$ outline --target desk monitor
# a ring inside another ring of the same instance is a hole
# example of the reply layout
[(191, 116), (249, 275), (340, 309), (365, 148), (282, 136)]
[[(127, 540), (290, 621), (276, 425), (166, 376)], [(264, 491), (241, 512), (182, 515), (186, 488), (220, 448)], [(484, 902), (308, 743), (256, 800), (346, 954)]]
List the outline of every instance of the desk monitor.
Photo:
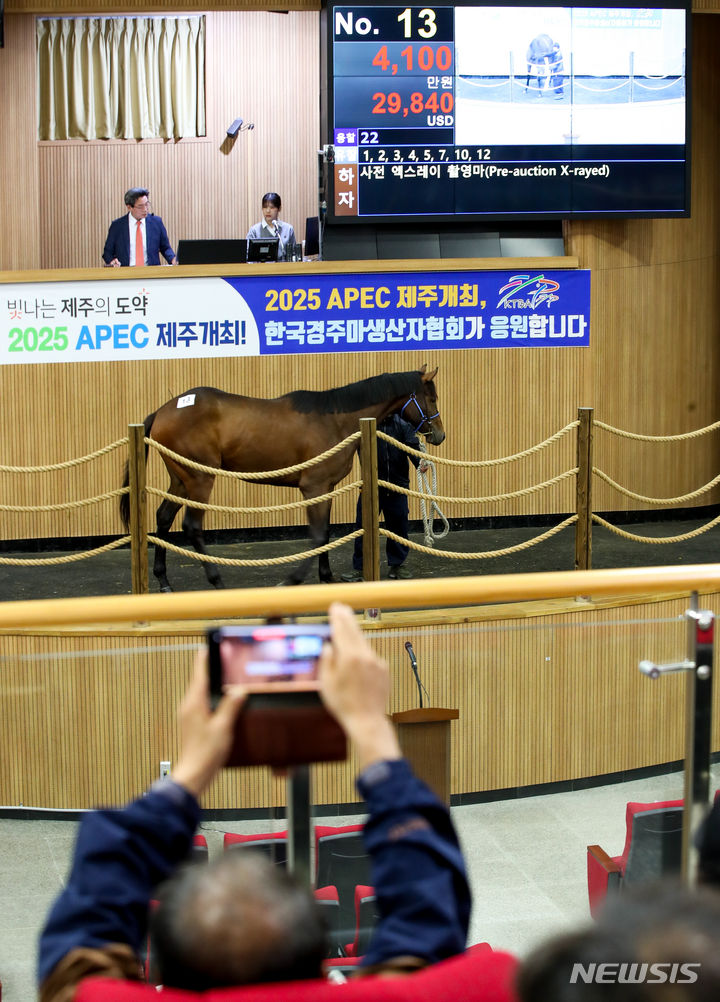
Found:
[(268, 238), (249, 238), (247, 241), (247, 262), (273, 262), (278, 260), (279, 246), (279, 238), (275, 237)]
[(178, 263), (183, 265), (190, 264), (226, 264), (245, 263), (247, 252), (247, 244), (245, 239), (208, 239), (186, 240), (181, 239), (178, 244)]
[(319, 218), (316, 216), (306, 218), (305, 233), (305, 240), (304, 253), (306, 257), (316, 256), (320, 254), (319, 239)]

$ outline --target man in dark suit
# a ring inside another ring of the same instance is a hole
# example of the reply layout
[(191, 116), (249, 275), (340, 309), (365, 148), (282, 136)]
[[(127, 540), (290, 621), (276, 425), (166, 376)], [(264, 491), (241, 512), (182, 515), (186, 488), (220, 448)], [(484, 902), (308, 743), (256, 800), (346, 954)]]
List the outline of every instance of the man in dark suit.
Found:
[(106, 267), (160, 265), (160, 253), (170, 265), (177, 264), (175, 253), (170, 245), (167, 233), (161, 218), (152, 214), (149, 199), (149, 190), (142, 188), (131, 188), (125, 193), (124, 201), (129, 211), (126, 215), (114, 220), (110, 225), (102, 257)]

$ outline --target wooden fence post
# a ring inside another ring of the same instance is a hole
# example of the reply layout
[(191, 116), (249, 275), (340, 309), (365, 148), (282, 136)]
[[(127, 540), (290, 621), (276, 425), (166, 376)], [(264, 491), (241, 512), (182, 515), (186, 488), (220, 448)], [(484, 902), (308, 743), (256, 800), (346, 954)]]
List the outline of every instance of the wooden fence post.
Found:
[(148, 551), (146, 521), (146, 468), (144, 439), (145, 431), (143, 424), (130, 424), (128, 428), (129, 445), (128, 456), (130, 516), (131, 556), (131, 577), (133, 594), (145, 594), (149, 592), (148, 569)]
[(590, 570), (592, 565), (592, 456), (593, 434), (593, 408), (581, 408), (578, 411), (577, 449), (576, 506), (577, 517), (575, 543), (575, 570)]
[(361, 435), (360, 458), (362, 477), (361, 503), (362, 525), (364, 532), (362, 539), (363, 565), (363, 576), (366, 581), (376, 581), (380, 579), (379, 555), (380, 551), (379, 530), (379, 509), (376, 422), (375, 418), (361, 418), (360, 423)]

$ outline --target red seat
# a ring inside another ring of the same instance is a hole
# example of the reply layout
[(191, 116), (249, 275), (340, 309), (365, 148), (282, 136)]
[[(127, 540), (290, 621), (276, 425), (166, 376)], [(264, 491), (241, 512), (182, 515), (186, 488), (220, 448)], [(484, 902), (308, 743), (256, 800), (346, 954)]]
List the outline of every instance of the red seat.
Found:
[(336, 943), (338, 935), (340, 909), (337, 888), (332, 885), (324, 887), (315, 888), (313, 892), (316, 902), (323, 913), (327, 931), (327, 960), (338, 958), (338, 952)]
[(327, 976), (333, 971), (338, 971), (347, 978), (351, 976), (353, 970), (359, 963), (361, 958), (351, 957), (337, 957), (328, 959), (322, 963)]
[(193, 839), (190, 859), (194, 862), (207, 862), (209, 857), (208, 845), (205, 836), (201, 834), (194, 834)]
[[(338, 993), (342, 992), (342, 1002), (457, 1002), (462, 999), (478, 1002), (519, 1002), (513, 984), (518, 961), (507, 953), (493, 952), (487, 944), (479, 944), (463, 954), (427, 968), (407, 977), (393, 978), (371, 977), (355, 979), (340, 987), (324, 980), (317, 980), (253, 985), (235, 988), (214, 989), (200, 995), (175, 989), (164, 988), (161, 997), (164, 1002), (275, 1002), (280, 998), (285, 1002), (338, 1002)], [(147, 984), (95, 978), (84, 981), (78, 989), (73, 1002), (157, 1002), (158, 996), (155, 988)]]
[(598, 845), (587, 846), (587, 876), (590, 911), (594, 918), (608, 893), (616, 892), (623, 883), (628, 885), (658, 878), (666, 874), (680, 873), (683, 800), (647, 803), (628, 802), (626, 809), (626, 837), (622, 855), (611, 857)]
[(377, 920), (375, 889), (368, 885), (356, 885), (355, 890), (355, 916), (356, 920), (354, 941), (345, 945), (345, 953), (347, 957), (360, 957), (364, 954), (372, 932)]
[(346, 944), (354, 938), (356, 927), (355, 889), (358, 885), (367, 886), (372, 882), (370, 861), (363, 839), (364, 826), (360, 824), (336, 827), (328, 826), (315, 826), (316, 865), (316, 883), (319, 887), (331, 885), (337, 888), (339, 907), (337, 934), (335, 941), (336, 953), (344, 953)]
[(363, 824), (336, 826), (315, 826), (315, 841), (317, 878), (320, 883), (325, 876), (325, 868), (329, 871), (333, 863), (333, 850), (337, 850), (343, 858), (369, 860), (362, 840), (364, 828)]
[(235, 851), (245, 848), (261, 852), (265, 855), (274, 863), (279, 866), (286, 867), (287, 863), (287, 845), (288, 831), (283, 831), (247, 834), (225, 833), (223, 843), (224, 849)]

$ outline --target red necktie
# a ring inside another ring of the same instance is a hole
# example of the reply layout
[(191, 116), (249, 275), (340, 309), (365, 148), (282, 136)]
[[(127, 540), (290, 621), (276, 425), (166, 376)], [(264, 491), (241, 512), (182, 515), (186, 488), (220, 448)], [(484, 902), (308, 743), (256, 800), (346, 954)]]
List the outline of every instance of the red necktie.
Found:
[(135, 239), (135, 258), (136, 256), (135, 265), (138, 266), (144, 266), (145, 263), (144, 258), (144, 251), (141, 224), (142, 226), (142, 220), (137, 220), (136, 234)]

